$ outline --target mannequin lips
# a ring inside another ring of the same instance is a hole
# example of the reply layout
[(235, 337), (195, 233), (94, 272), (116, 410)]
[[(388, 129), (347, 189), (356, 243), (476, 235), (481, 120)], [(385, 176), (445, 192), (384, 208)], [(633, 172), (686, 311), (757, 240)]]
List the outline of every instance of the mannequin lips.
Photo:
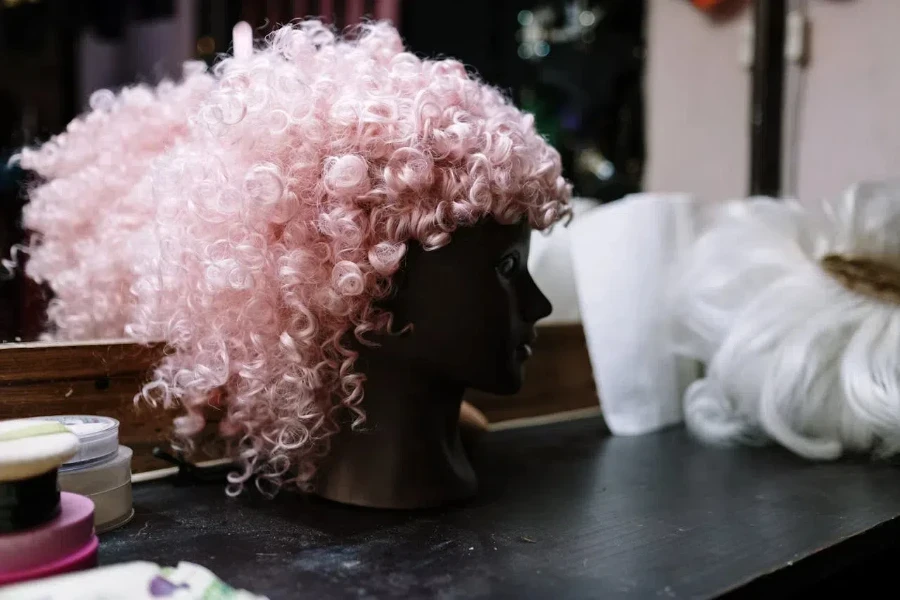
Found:
[(530, 344), (525, 343), (520, 345), (516, 349), (516, 358), (520, 361), (524, 361), (531, 357), (532, 353), (532, 349)]
[(516, 347), (516, 358), (520, 361), (524, 361), (531, 357), (533, 353), (532, 347), (537, 337), (536, 332), (531, 331), (523, 343)]

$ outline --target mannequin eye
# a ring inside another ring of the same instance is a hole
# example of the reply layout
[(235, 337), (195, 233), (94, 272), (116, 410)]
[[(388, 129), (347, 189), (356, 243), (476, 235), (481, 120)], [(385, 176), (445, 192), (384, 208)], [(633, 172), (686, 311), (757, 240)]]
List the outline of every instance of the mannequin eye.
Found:
[(496, 267), (497, 272), (502, 276), (506, 278), (512, 277), (516, 271), (519, 265), (519, 260), (517, 255), (513, 254), (508, 254), (502, 258)]

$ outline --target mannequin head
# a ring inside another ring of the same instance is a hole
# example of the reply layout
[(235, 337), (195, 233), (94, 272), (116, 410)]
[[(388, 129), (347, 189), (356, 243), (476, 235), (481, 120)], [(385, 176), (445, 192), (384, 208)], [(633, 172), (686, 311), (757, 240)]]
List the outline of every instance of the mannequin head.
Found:
[[(568, 214), (569, 187), (561, 176), (560, 156), (535, 130), (533, 118), (516, 109), (498, 92), (469, 75), (459, 62), (423, 60), (405, 51), (397, 31), (387, 24), (367, 25), (342, 41), (320, 23), (313, 21), (278, 29), (254, 52), (222, 60), (213, 68), (213, 88), (190, 108), (183, 129), (116, 208), (118, 220), (144, 229), (128, 237), (141, 242), (114, 289), (129, 289), (125, 333), (140, 341), (166, 340), (171, 349), (140, 397), (152, 403), (180, 404), (186, 412), (176, 421), (176, 434), (187, 448), (204, 427), (210, 403), (221, 411), (220, 434), (234, 442), (244, 470), (230, 479), (236, 493), (252, 475), (277, 486), (286, 481), (307, 489), (341, 422), (357, 428), (365, 424), (365, 373), (355, 366), (361, 350), (399, 357), (433, 378), (492, 391), (511, 392), (521, 386), (521, 364), (534, 322), (550, 309), (525, 270), (530, 229), (544, 230)], [(60, 323), (96, 320), (96, 303), (57, 305)], [(58, 222), (66, 188), (50, 182)], [(89, 289), (91, 281), (77, 278), (79, 268), (65, 273), (64, 280)], [(54, 157), (64, 153), (72, 137), (47, 148)], [(104, 156), (116, 156), (113, 147), (100, 150)]]
[(503, 226), (490, 218), (476, 225), (458, 229), (447, 246), (427, 253), (419, 244), (412, 244), (403, 267), (394, 278), (394, 295), (384, 302), (384, 308), (393, 314), (395, 328), (411, 326), (403, 335), (383, 335), (378, 351), (413, 370), (435, 379), (496, 394), (505, 394), (517, 392), (522, 385), (524, 364), (530, 356), (530, 347), (535, 337), (534, 323), (550, 313), (551, 305), (535, 284), (527, 269), (531, 229), (526, 222)]

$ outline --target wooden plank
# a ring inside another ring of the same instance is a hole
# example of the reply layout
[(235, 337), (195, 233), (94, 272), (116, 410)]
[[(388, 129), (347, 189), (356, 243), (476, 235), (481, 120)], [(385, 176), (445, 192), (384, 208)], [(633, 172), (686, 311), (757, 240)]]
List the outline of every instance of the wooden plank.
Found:
[(143, 378), (161, 358), (165, 350), (164, 344), (144, 346), (124, 340), (77, 343), (29, 343), (0, 345), (0, 382), (62, 381), (108, 377), (116, 377), (126, 374), (138, 374)]

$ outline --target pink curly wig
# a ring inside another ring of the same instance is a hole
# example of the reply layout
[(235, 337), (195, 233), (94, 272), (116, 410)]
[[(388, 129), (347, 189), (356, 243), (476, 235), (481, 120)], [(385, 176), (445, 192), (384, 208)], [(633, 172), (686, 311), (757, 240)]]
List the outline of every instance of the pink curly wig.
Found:
[[(187, 413), (176, 421), (176, 435), (189, 444), (206, 427), (209, 404), (221, 408), (220, 434), (236, 443), (242, 470), (230, 476), (230, 492), (237, 493), (251, 476), (268, 492), (288, 483), (307, 489), (338, 425), (339, 412), (348, 410), (361, 425), (364, 375), (355, 371), (351, 335), (364, 344), (366, 334), (390, 328), (390, 316), (375, 306), (391, 292), (391, 276), (399, 269), (409, 240), (433, 250), (450, 242), (453, 230), (490, 216), (505, 224), (527, 219), (535, 229), (545, 229), (568, 214), (570, 189), (562, 177), (559, 155), (535, 130), (533, 118), (517, 110), (496, 90), (471, 77), (460, 62), (423, 60), (405, 51), (397, 30), (386, 24), (368, 24), (342, 40), (317, 21), (279, 28), (253, 54), (224, 59), (214, 67), (215, 86), (191, 112), (186, 133), (177, 114), (177, 141), (156, 159), (145, 178), (136, 169), (130, 182), (113, 185), (87, 147), (74, 162), (83, 172), (78, 211), (98, 212), (85, 203), (113, 205), (120, 194), (137, 210), (107, 217), (120, 231), (102, 235), (86, 232), (91, 215), (76, 215), (61, 195), (75, 194), (61, 188), (42, 201), (45, 226), (39, 227), (32, 207), (30, 224), (44, 233), (43, 250), (62, 261), (64, 249), (49, 249), (48, 224), (73, 228), (64, 245), (88, 244), (84, 253), (65, 260), (81, 265), (81, 271), (55, 267), (66, 282), (53, 287), (71, 307), (52, 316), (60, 332), (88, 333), (80, 321), (99, 321), (92, 297), (100, 262), (116, 261), (130, 221), (153, 211), (152, 226), (142, 230), (142, 239), (153, 239), (155, 251), (126, 255), (116, 268), (133, 275), (128, 300), (118, 277), (115, 301), (127, 305), (125, 333), (141, 341), (164, 340), (172, 348), (141, 395), (146, 401), (182, 405)], [(118, 316), (101, 327), (94, 325), (91, 334), (115, 332), (122, 322)], [(121, 130), (102, 139), (112, 145), (132, 135)], [(104, 200), (81, 198), (97, 191), (88, 174), (95, 176)], [(133, 127), (159, 115), (136, 116)]]
[(214, 79), (199, 61), (185, 64), (183, 80), (178, 84), (166, 81), (155, 87), (137, 85), (123, 90), (118, 96), (107, 90), (98, 91), (90, 98), (91, 112), (69, 124), (66, 131), (36, 149), (26, 149), (16, 158), (22, 167), (35, 173), (41, 181), (31, 189), (23, 214), (23, 225), (35, 234), (30, 246), (23, 249), (30, 255), (25, 273), (37, 282), (49, 284), (54, 296), (48, 308), (48, 320), (54, 328), (43, 337), (62, 340), (78, 340), (122, 337), (134, 303), (129, 290), (139, 275), (136, 269), (144, 257), (157, 253), (153, 227), (156, 206), (145, 185), (152, 161), (188, 133), (188, 117), (214, 87)]

